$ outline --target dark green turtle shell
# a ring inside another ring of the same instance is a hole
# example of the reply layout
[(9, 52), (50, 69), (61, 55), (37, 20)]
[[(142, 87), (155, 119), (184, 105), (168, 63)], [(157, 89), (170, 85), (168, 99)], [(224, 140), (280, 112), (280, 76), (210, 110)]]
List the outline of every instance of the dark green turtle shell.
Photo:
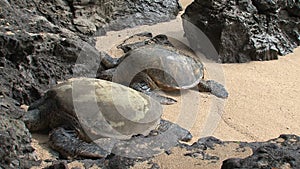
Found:
[[(43, 119), (37, 118), (45, 122), (42, 125), (51, 129), (64, 126), (77, 130), (83, 139), (86, 140), (107, 137), (119, 139), (128, 139), (135, 135), (141, 134), (146, 135), (152, 130), (156, 128), (159, 123), (162, 112), (162, 106), (157, 101), (146, 95), (130, 88), (119, 84), (103, 80), (90, 78), (74, 78), (62, 83), (47, 91), (42, 103), (37, 106), (30, 108), (39, 110)], [(27, 122), (28, 126), (32, 130), (42, 127), (30, 125), (31, 122)], [(32, 111), (27, 112), (31, 113)]]
[(129, 78), (134, 77), (138, 73), (142, 71), (146, 73), (161, 89), (166, 90), (183, 89), (187, 89), (197, 86), (203, 77), (203, 65), (199, 59), (188, 56), (178, 52), (173, 48), (167, 46), (159, 45), (147, 45), (130, 51), (120, 59), (120, 63), (118, 66), (114, 76), (112, 80), (116, 82), (121, 83), (124, 81), (128, 81)]

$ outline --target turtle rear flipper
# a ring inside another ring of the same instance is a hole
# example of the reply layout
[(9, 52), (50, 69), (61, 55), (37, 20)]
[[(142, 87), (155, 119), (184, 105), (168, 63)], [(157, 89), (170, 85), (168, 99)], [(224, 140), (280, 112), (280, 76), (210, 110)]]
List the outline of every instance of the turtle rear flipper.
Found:
[(150, 96), (162, 104), (166, 105), (170, 105), (175, 103), (177, 102), (176, 100), (169, 97), (163, 96), (158, 93), (158, 91), (160, 91), (158, 87), (155, 83), (151, 78), (150, 76), (143, 72), (140, 72), (139, 74), (135, 76), (130, 85), (130, 87), (138, 91), (148, 95)]
[(221, 84), (213, 80), (209, 80), (205, 81), (206, 80), (201, 80), (199, 84), (198, 83), (198, 88), (200, 92), (209, 92), (217, 97), (222, 98), (226, 98), (228, 97), (228, 93), (224, 86)]
[[(169, 97), (163, 96), (159, 94), (154, 92), (155, 91), (150, 92), (148, 95), (150, 96), (159, 102), (164, 105), (171, 105), (175, 103), (176, 103), (178, 102), (174, 99)], [(147, 94), (146, 92), (145, 94)]]
[(49, 138), (49, 143), (52, 148), (57, 151), (65, 158), (72, 158), (74, 157), (91, 158), (93, 159), (104, 158), (111, 153), (104, 150), (96, 144), (92, 142), (93, 143), (88, 143), (83, 141), (79, 139), (75, 130), (67, 130), (61, 127), (55, 129), (50, 133)]
[(143, 93), (148, 95), (160, 103), (164, 105), (171, 105), (175, 103), (177, 103), (177, 101), (175, 99), (168, 97), (160, 95), (157, 91), (155, 91), (151, 90), (149, 86), (148, 85), (144, 85), (140, 83), (135, 83), (131, 84), (131, 87), (136, 90)]

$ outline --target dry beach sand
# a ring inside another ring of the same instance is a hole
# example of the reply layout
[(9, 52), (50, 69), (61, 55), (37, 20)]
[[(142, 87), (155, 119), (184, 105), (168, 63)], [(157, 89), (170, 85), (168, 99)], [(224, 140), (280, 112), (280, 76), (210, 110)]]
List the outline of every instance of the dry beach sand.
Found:
[[(177, 99), (179, 103), (169, 106), (164, 106), (164, 111), (163, 118), (170, 120), (190, 130), (194, 137), (192, 141), (196, 141), (201, 137), (212, 135), (224, 141), (265, 141), (277, 137), (281, 134), (293, 134), (300, 135), (300, 48), (297, 48), (293, 53), (282, 57), (278, 60), (259, 62), (254, 62), (239, 64), (227, 64), (217, 65), (208, 63), (204, 64), (207, 68), (205, 74), (207, 79), (213, 79), (225, 84), (230, 96), (226, 100), (218, 99), (208, 93), (199, 93), (195, 91), (183, 91), (180, 95), (177, 93), (170, 96)], [(165, 34), (183, 43), (188, 43), (184, 37), (180, 17), (175, 20), (151, 26), (141, 26), (136, 28), (128, 29), (116, 32), (109, 32), (106, 36), (98, 37), (97, 46), (98, 50), (104, 50), (114, 55), (119, 55), (119, 53), (114, 47), (128, 37), (136, 33), (147, 31), (155, 34)], [(222, 159), (233, 157), (245, 157), (251, 154), (251, 150), (247, 150), (239, 153), (233, 150), (237, 149), (237, 144), (232, 144), (225, 147), (220, 146), (208, 153), (221, 157), (220, 162), (212, 163), (183, 156), (184, 152), (178, 148), (173, 149), (171, 155), (162, 154), (156, 157), (153, 161), (159, 164), (160, 168), (220, 168)], [(38, 148), (37, 152), (40, 157), (49, 156), (40, 146), (46, 144), (46, 139), (41, 139), (40, 143), (34, 142), (34, 146)], [(133, 168), (148, 168), (149, 164), (141, 163)], [(192, 1), (190, 0), (183, 0), (182, 4), (184, 8)], [(80, 164), (74, 164), (70, 165), (80, 167)]]

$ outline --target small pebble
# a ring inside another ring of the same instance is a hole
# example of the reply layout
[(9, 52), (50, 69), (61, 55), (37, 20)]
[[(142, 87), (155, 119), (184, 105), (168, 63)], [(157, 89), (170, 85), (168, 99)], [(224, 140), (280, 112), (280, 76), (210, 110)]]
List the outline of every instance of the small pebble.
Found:
[(19, 107), (26, 112), (28, 111), (29, 106), (24, 104)]
[(168, 155), (171, 155), (172, 153), (172, 151), (170, 150), (168, 150), (164, 152)]

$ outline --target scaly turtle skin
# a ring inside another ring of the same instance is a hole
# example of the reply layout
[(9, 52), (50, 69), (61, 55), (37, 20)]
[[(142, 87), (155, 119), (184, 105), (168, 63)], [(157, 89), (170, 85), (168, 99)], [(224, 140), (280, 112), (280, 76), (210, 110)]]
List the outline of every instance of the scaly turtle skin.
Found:
[[(152, 96), (158, 100), (163, 104), (174, 104), (176, 101), (170, 98), (164, 97), (152, 92), (153, 90), (158, 89), (168, 91), (193, 88), (197, 86), (199, 91), (210, 92), (214, 95), (221, 98), (228, 98), (228, 93), (222, 85), (212, 80), (205, 81), (203, 78), (204, 76), (204, 69), (203, 65), (199, 59), (194, 57), (183, 54), (174, 48), (165, 35), (159, 35), (153, 38), (145, 40), (145, 41), (122, 45), (120, 46), (126, 53), (118, 59), (107, 56), (102, 59), (102, 63), (109, 65), (109, 69), (103, 71), (98, 74), (98, 78), (112, 81), (126, 85)], [(144, 35), (136, 35), (140, 37)]]
[[(30, 131), (37, 131), (50, 130), (50, 146), (59, 152), (65, 157), (103, 158), (110, 154), (116, 146), (121, 147), (120, 143), (124, 144), (134, 136), (138, 136), (142, 140), (141, 144), (147, 144), (147, 140), (143, 141), (143, 137), (147, 136), (157, 129), (161, 121), (160, 117), (162, 112), (162, 108), (160, 104), (150, 97), (127, 87), (118, 84), (103, 80), (87, 78), (75, 78), (58, 85), (47, 91), (42, 99), (30, 106), (28, 111), (23, 118), (24, 122)], [(175, 135), (177, 139), (187, 139), (191, 137), (188, 131), (177, 126), (177, 130), (182, 132)], [(131, 150), (126, 152), (130, 154)]]

